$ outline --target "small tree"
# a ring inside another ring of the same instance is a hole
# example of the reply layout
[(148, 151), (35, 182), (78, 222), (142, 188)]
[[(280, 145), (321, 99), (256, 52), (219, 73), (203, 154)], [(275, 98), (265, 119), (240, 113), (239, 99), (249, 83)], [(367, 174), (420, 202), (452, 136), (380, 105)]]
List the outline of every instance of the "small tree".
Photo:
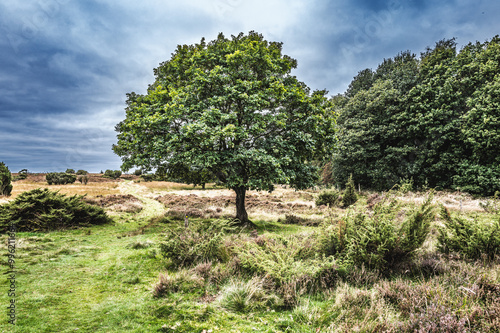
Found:
[(13, 180), (22, 180), (27, 178), (28, 176), (28, 171), (27, 169), (23, 169), (18, 172), (18, 176)]
[(12, 179), (12, 175), (8, 168), (4, 163), (5, 162), (0, 162), (0, 196), (10, 196), (13, 187), (11, 183)]
[(86, 175), (89, 173), (85, 170), (80, 169), (81, 170), (79, 170), (75, 173), (78, 175)]
[(75, 170), (73, 169), (69, 169), (69, 167), (66, 171), (66, 173), (71, 174), (75, 174)]
[(355, 203), (358, 199), (356, 194), (355, 185), (353, 179), (352, 174), (351, 174), (346, 184), (346, 188), (343, 195), (342, 199), (342, 203), (344, 207), (347, 207)]

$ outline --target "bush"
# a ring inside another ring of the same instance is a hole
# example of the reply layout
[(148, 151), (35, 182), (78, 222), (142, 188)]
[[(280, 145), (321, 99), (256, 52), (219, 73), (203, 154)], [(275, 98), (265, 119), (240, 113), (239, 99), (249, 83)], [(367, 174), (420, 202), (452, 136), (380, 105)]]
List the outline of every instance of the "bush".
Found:
[(73, 169), (67, 169), (65, 172), (69, 174), (75, 174), (75, 170)]
[(119, 170), (111, 170), (109, 169), (105, 171), (104, 176), (104, 177), (109, 178), (115, 179), (119, 178), (122, 174), (123, 173)]
[(23, 180), (27, 178), (28, 176), (28, 171), (27, 169), (23, 169), (18, 172), (18, 176), (14, 179), (15, 181), (19, 180)]
[(491, 226), (486, 223), (482, 223), (476, 220), (471, 220), (460, 217), (452, 217), (448, 210), (443, 205), (441, 208), (441, 216), (444, 221), (445, 227), (439, 228), (438, 243), (438, 248), (442, 253), (458, 252), (469, 258), (476, 259), (482, 258), (483, 253), (490, 260), (494, 259), (496, 255), (500, 254), (500, 220), (492, 221)]
[(346, 184), (346, 188), (344, 191), (342, 199), (342, 203), (343, 207), (347, 207), (355, 203), (358, 199), (356, 194), (355, 187), (353, 179), (352, 174), (351, 174)]
[(78, 181), (83, 184), (86, 185), (87, 185), (87, 184), (89, 180), (89, 176), (88, 175), (84, 175), (82, 176), (78, 176)]
[(141, 169), (137, 169), (134, 171), (134, 175), (139, 176), (143, 175), (142, 174), (142, 170)]
[(160, 244), (160, 251), (164, 257), (169, 258), (175, 266), (187, 266), (201, 262), (212, 261), (214, 260), (223, 262), (227, 260), (227, 253), (222, 243), (224, 233), (233, 229), (232, 222), (221, 220), (217, 220), (197, 225), (193, 224), (188, 228), (180, 228), (176, 230), (171, 230), (166, 237), (167, 241)]
[(86, 171), (81, 169), (77, 171), (76, 174), (79, 175), (86, 175), (89, 173)]
[(100, 225), (111, 221), (102, 208), (90, 205), (83, 202), (83, 196), (73, 196), (69, 197), (46, 189), (35, 189), (20, 194), (16, 199), (4, 205), (0, 206), (0, 233), (8, 229), (10, 223), (14, 223), (18, 231), (45, 231), (65, 229), (79, 227), (86, 227), (92, 225)]
[(330, 190), (328, 191), (324, 191), (318, 194), (318, 196), (315, 201), (316, 206), (326, 205), (330, 207), (339, 205), (342, 199), (339, 192), (334, 190)]
[(13, 187), (11, 183), (12, 181), (12, 176), (8, 168), (4, 163), (5, 162), (0, 162), (0, 196), (10, 196)]
[(71, 184), (75, 182), (77, 177), (75, 175), (61, 172), (55, 172), (53, 173), (48, 173), (46, 176), (46, 180), (49, 185), (60, 185)]
[(153, 174), (142, 174), (141, 176), (144, 181), (149, 182), (154, 180), (155, 179), (155, 175)]
[(432, 205), (432, 196), (429, 196), (423, 204), (406, 217), (405, 221), (399, 227), (395, 221), (395, 215), (398, 211), (394, 209), (394, 202), (386, 203), (380, 203), (375, 209), (373, 216), (361, 214), (347, 216), (344, 220), (340, 220), (336, 224), (324, 227), (318, 235), (318, 246), (319, 252), (329, 256), (333, 256), (353, 265), (358, 266), (363, 266), (374, 269), (383, 269), (392, 267), (411, 257), (417, 249), (421, 247), (429, 233), (430, 223), (434, 218), (434, 209)]

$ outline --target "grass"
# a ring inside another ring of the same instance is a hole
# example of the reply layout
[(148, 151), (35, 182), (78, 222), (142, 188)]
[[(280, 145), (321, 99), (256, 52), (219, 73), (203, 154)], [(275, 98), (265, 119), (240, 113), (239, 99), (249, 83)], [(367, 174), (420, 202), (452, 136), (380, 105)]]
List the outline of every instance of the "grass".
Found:
[[(153, 199), (169, 191), (184, 195), (202, 193), (210, 197), (219, 196), (222, 190), (208, 189), (204, 191), (176, 184), (117, 182), (61, 185), (61, 193), (79, 194), (86, 189), (105, 194), (131, 193), (142, 201), (144, 209), (136, 213), (118, 212), (106, 207), (113, 217), (114, 223), (89, 228), (45, 233), (18, 233), (16, 253), (16, 306), (18, 319), (15, 329), (6, 322), (6, 311), (0, 311), (0, 332), (210, 332), (329, 332), (411, 332), (420, 330), (428, 332), (496, 332), (500, 325), (500, 263), (468, 260), (456, 254), (443, 255), (436, 252), (437, 227), (439, 219), (432, 223), (430, 236), (413, 260), (388, 272), (377, 272), (360, 266), (336, 275), (318, 275), (314, 289), (312, 280), (300, 272), (315, 272), (314, 265), (323, 262), (321, 257), (312, 257), (314, 235), (321, 228), (304, 225), (277, 222), (288, 212), (304, 218), (324, 219), (326, 223), (334, 223), (357, 212), (370, 212), (365, 194), (350, 210), (314, 208), (314, 191), (295, 192), (281, 187), (274, 193), (251, 193), (263, 204), (254, 207), (251, 216), (257, 230), (239, 230), (225, 235), (221, 244), (227, 251), (226, 257), (180, 266), (173, 265), (170, 260), (162, 257), (159, 246), (171, 230), (182, 230), (185, 221), (162, 217), (169, 208)], [(251, 271), (242, 267), (241, 257), (235, 256), (246, 245), (250, 251), (267, 250), (259, 256), (267, 261)], [(473, 216), (486, 223), (494, 214), (478, 210), (455, 210), (453, 214)], [(8, 282), (4, 278), (0, 282), (0, 304), (8, 304)], [(14, 193), (41, 186), (40, 182), (25, 183), (15, 182)], [(408, 212), (414, 203), (400, 198), (400, 209)], [(286, 278), (281, 281), (277, 275), (281, 264), (287, 265)], [(0, 252), (5, 253), (7, 237), (0, 236)], [(206, 220), (191, 218), (190, 226), (201, 224)], [(6, 255), (0, 258), (1, 267), (8, 268)], [(402, 197), (415, 199), (418, 195), (409, 193)], [(277, 203), (283, 203), (283, 212), (277, 212)], [(287, 206), (287, 202), (313, 206)], [(155, 298), (154, 290), (158, 287), (164, 288)]]

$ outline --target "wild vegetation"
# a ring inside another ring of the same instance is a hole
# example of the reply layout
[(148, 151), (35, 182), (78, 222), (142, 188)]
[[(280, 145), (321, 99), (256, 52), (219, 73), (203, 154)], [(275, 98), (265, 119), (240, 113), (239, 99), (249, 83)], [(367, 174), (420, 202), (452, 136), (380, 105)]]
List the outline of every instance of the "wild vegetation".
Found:
[(438, 41), (434, 48), (427, 48), (419, 57), (407, 51), (383, 61), (376, 70), (369, 69), (361, 70), (351, 83), (345, 94), (333, 97), (334, 110), (338, 113), (338, 147), (333, 153), (331, 163), (325, 166), (324, 175), (326, 182), (342, 185), (350, 174), (361, 187), (387, 191), (403, 179), (411, 179), (416, 188), (434, 188), (459, 190), (475, 194), (490, 196), (500, 189), (500, 131), (500, 117), (498, 111), (500, 104), (500, 37), (496, 36), (489, 41), (470, 43), (457, 52), (455, 39)]
[(12, 191), (12, 176), (7, 166), (2, 162), (0, 162), (0, 196), (10, 196), (10, 195)]
[[(382, 193), (357, 192), (357, 201), (345, 209), (342, 204), (316, 206), (315, 202), (323, 191), (314, 190), (296, 191), (279, 187), (273, 193), (249, 192), (248, 212), (257, 228), (241, 227), (231, 219), (235, 210), (234, 193), (223, 189), (197, 190), (185, 185), (164, 182), (138, 183), (116, 180), (122, 194), (88, 196), (85, 201), (103, 209), (113, 218), (113, 223), (79, 225), (78, 229), (18, 233), (17, 260), (19, 295), (16, 302), (25, 315), (18, 318), (17, 329), (31, 332), (62, 331), (102, 332), (117, 331), (146, 332), (253, 332), (351, 332), (357, 330), (371, 332), (496, 332), (500, 326), (500, 261), (497, 242), (500, 236), (498, 216), (493, 199), (474, 200), (459, 194), (404, 192), (398, 190)], [(195, 208), (201, 215), (189, 214), (187, 227), (182, 212)], [(54, 196), (49, 190), (36, 190), (37, 195)], [(89, 188), (101, 184), (105, 194), (107, 183), (88, 183)], [(6, 240), (4, 235), (0, 246), (5, 250)], [(42, 217), (33, 207), (29, 212)], [(7, 301), (6, 294), (2, 293), (0, 301)], [(1, 323), (0, 329), (8, 329), (7, 324)], [(14, 199), (1, 207), (10, 207)], [(463, 211), (457, 204), (463, 200)], [(45, 186), (40, 176), (39, 186)]]
[[(69, 169), (66, 173), (28, 174), (11, 185), (9, 169), (0, 163), (0, 185), (13, 196), (3, 199), (0, 208), (0, 233), (16, 224), (16, 306), (20, 310), (15, 329), (28, 332), (393, 332), (500, 332), (500, 217), (498, 193), (491, 198), (472, 197), (467, 193), (491, 195), (500, 189), (498, 142), (499, 38), (467, 46), (457, 54), (453, 40), (442, 40), (418, 58), (407, 51), (385, 61), (375, 70), (360, 71), (345, 94), (326, 99), (324, 91), (312, 92), (290, 73), (297, 61), (281, 53), (282, 43), (268, 42), (255, 32), (226, 39), (221, 33), (215, 41), (179, 46), (171, 59), (155, 69), (155, 81), (144, 95), (129, 93), (125, 119), (117, 125), (118, 143), (113, 149), (123, 159), (122, 169), (140, 168), (136, 175), (123, 175), (119, 169), (95, 175)], [(0, 236), (0, 249), (7, 251), (7, 235)], [(201, 190), (164, 179), (202, 185)], [(2, 305), (10, 302), (5, 292), (0, 294)], [(328, 186), (319, 191), (318, 177)], [(11, 328), (2, 319), (0, 330)], [(10, 281), (3, 279), (0, 286), (8, 288)], [(0, 263), (9, 266), (5, 257)]]

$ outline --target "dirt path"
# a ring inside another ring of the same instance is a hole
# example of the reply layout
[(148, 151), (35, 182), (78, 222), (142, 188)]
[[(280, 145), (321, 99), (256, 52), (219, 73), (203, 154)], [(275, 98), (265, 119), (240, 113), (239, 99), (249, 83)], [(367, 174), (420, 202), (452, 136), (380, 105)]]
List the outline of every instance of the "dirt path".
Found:
[(130, 194), (136, 197), (142, 201), (144, 205), (144, 207), (140, 213), (138, 213), (137, 217), (142, 218), (150, 218), (159, 216), (164, 214), (166, 210), (163, 204), (155, 200), (154, 197), (157, 196), (153, 193), (146, 187), (131, 181), (124, 181), (119, 184), (118, 188), (122, 194)]

